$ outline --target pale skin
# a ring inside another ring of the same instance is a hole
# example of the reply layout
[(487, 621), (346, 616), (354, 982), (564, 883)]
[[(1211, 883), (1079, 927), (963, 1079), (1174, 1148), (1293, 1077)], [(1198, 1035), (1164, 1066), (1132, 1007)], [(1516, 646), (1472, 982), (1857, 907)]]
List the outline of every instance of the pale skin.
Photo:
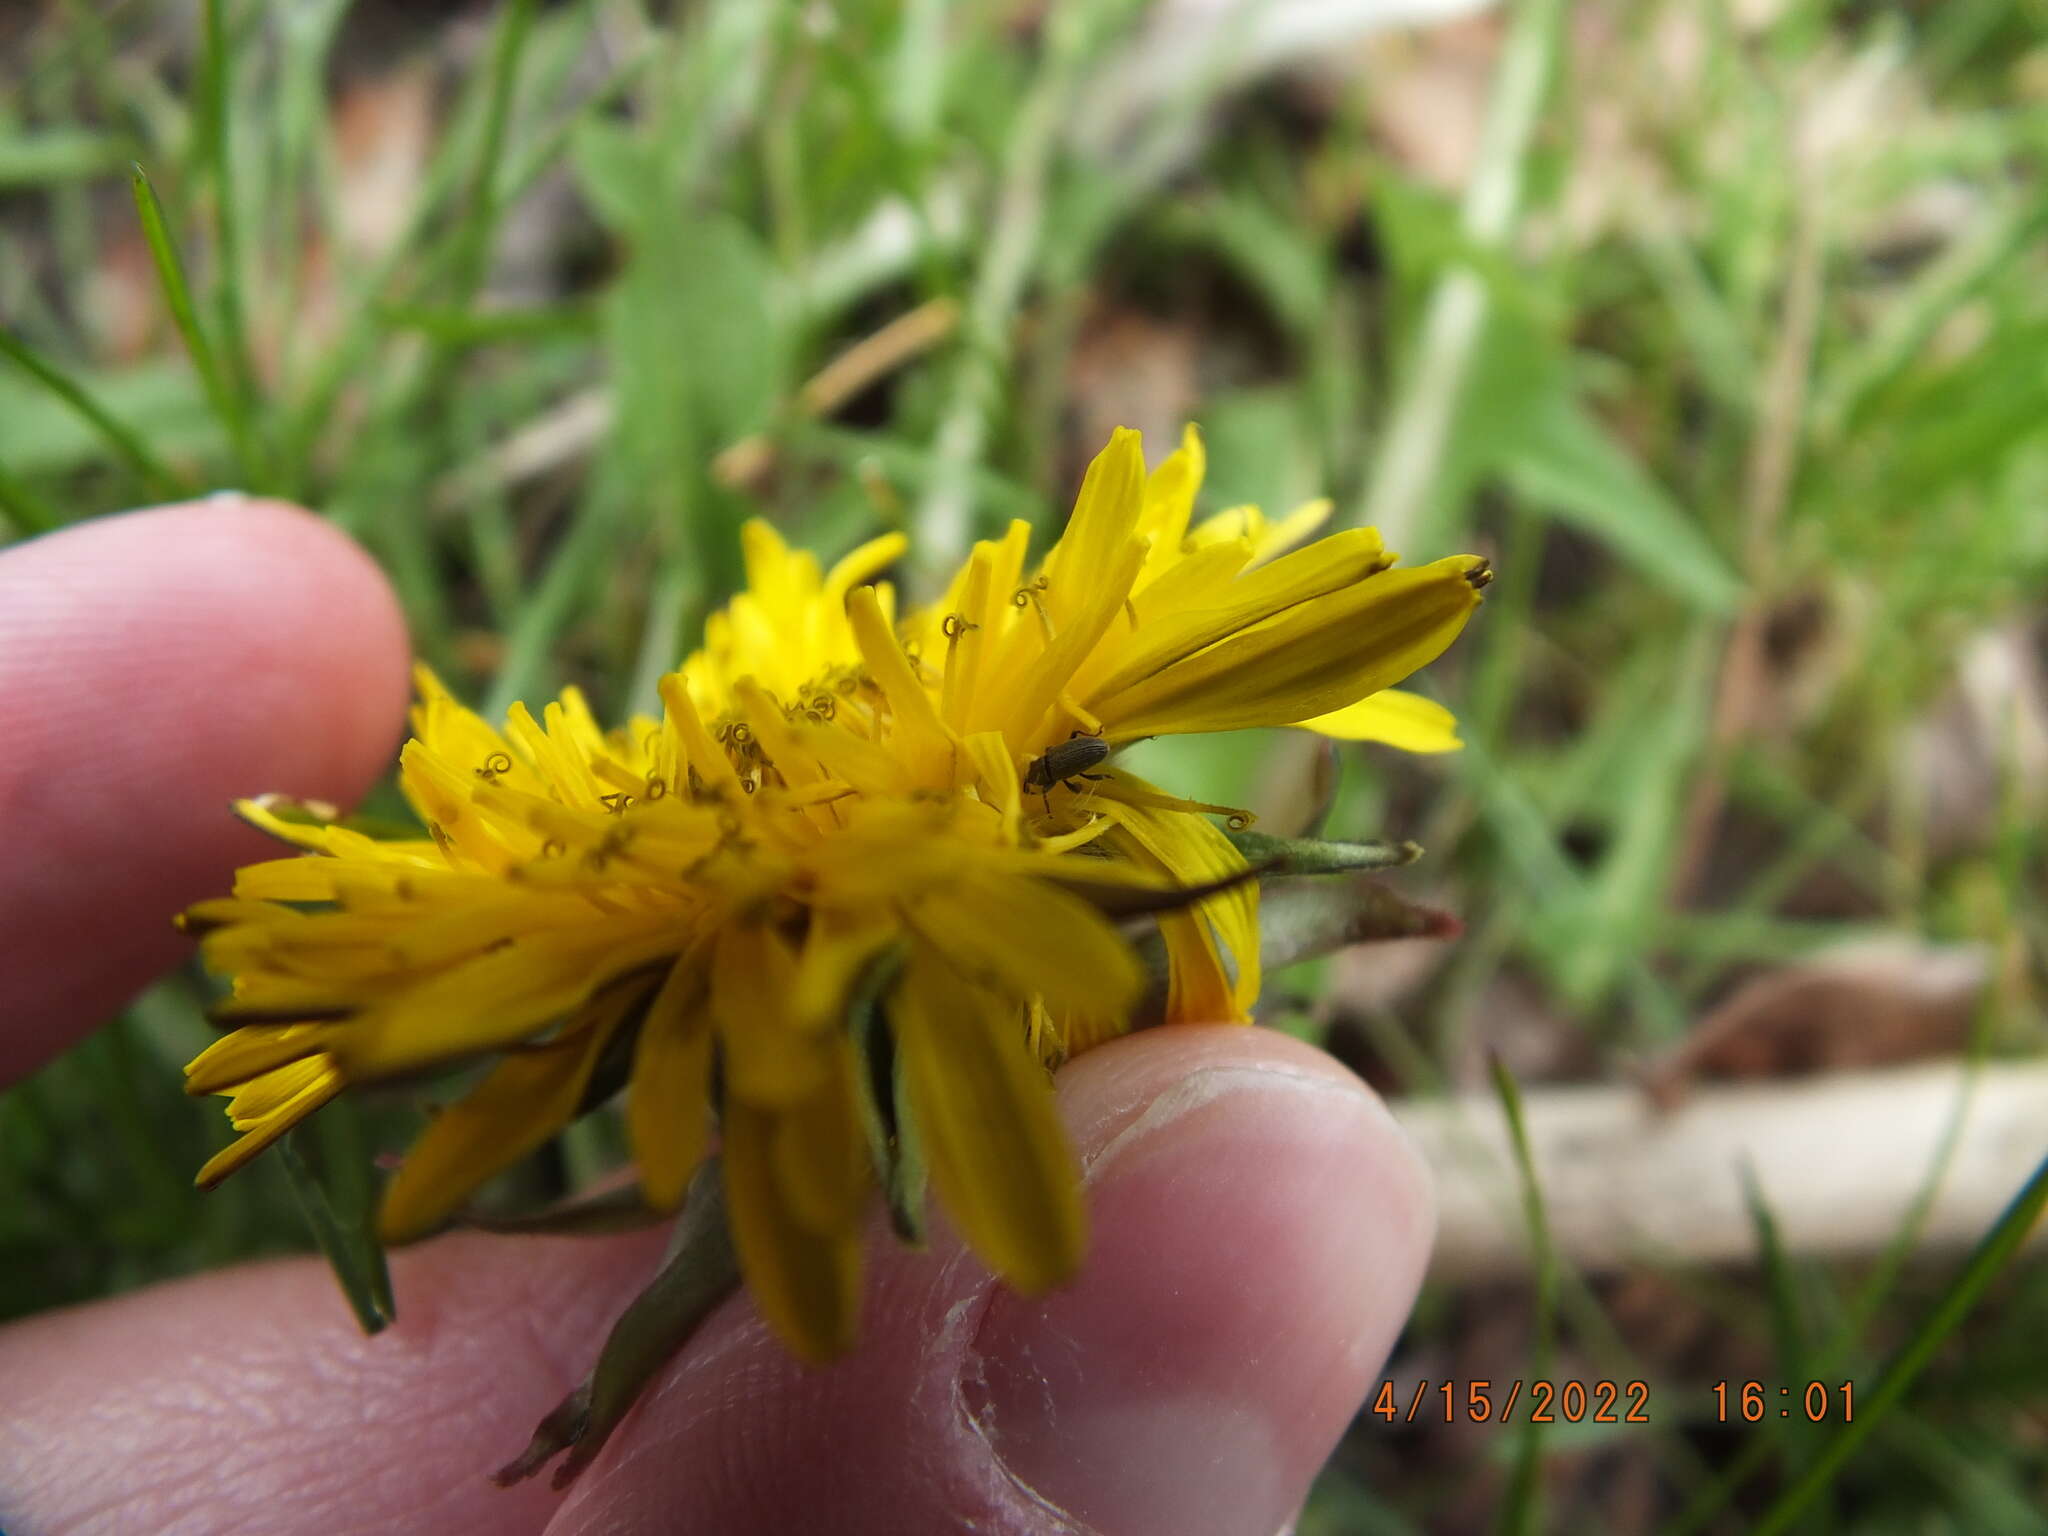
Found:
[[(29, 1319), (0, 1332), (0, 1527), (12, 1536), (202, 1533), (532, 1533), (1005, 1532), (1268, 1536), (1289, 1522), (1317, 1469), (1378, 1377), (1425, 1266), (1434, 1220), (1426, 1171), (1380, 1103), (1339, 1064), (1264, 1030), (1162, 1029), (1099, 1049), (1062, 1071), (1059, 1101), (1088, 1172), (1093, 1248), (1080, 1280), (1037, 1301), (1010, 1296), (942, 1231), (924, 1255), (897, 1251), (877, 1223), (860, 1350), (824, 1371), (789, 1361), (742, 1297), (724, 1306), (567, 1496), (537, 1480), (503, 1492), (486, 1480), (577, 1377), (659, 1251), (660, 1234), (608, 1239), (436, 1238), (394, 1258), (400, 1323), (378, 1338), (361, 1337), (325, 1270), (312, 1259), (257, 1264)], [(408, 641), (393, 597), (371, 560), (323, 522), (272, 502), (220, 500), (105, 519), (0, 553), (0, 1087), (66, 1048), (184, 952), (168, 917), (273, 849), (226, 813), (231, 797), (266, 789), (349, 804), (385, 769), (403, 729)]]

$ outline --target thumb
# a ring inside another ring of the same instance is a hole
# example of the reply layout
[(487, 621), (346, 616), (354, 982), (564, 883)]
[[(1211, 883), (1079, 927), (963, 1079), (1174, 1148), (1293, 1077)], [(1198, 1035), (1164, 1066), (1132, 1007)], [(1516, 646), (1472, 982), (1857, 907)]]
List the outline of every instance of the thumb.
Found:
[(1073, 1284), (1037, 1300), (1012, 1295), (946, 1236), (920, 1256), (877, 1242), (858, 1354), (826, 1370), (808, 1370), (790, 1360), (749, 1308), (729, 1307), (711, 1322), (554, 1517), (548, 1536), (694, 1532), (1097, 1532), (1104, 1536), (1272, 1536), (1288, 1519), (1368, 1390), (1406, 1317), (1425, 1265), (1433, 1221), (1427, 1172), (1382, 1104), (1341, 1066), (1301, 1043), (1264, 1030), (1162, 1029), (1122, 1040), (1077, 1060), (1060, 1075), (1061, 1106), (1087, 1169), (1092, 1249)]

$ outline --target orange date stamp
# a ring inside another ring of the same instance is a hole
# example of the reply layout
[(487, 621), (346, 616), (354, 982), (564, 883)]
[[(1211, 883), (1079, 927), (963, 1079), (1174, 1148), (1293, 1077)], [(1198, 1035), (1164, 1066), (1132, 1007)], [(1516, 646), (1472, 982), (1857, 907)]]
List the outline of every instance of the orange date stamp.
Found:
[(1425, 1378), (1398, 1392), (1394, 1382), (1383, 1381), (1367, 1412), (1390, 1423), (1516, 1423), (1518, 1414), (1531, 1423), (1649, 1424), (1650, 1387), (1646, 1381), (1581, 1380), (1435, 1381)]

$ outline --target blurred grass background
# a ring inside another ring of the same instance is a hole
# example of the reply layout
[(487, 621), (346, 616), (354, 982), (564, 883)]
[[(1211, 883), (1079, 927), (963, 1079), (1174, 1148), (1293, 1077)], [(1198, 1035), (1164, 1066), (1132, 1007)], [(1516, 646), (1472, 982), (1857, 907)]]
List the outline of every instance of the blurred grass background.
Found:
[[(1390, 1092), (1483, 1086), (1489, 1053), (1531, 1084), (1810, 1071), (2042, 1047), (2045, 582), (2048, 565), (2048, 9), (2036, 0), (1889, 5), (1227, 0), (423, 5), (388, 0), (52, 0), (0, 16), (0, 513), (15, 535), (224, 485), (301, 499), (362, 540), (399, 585), (421, 655), (488, 709), (579, 681), (604, 714), (641, 706), (737, 578), (737, 525), (761, 514), (829, 558), (885, 525), (920, 537), (919, 579), (1013, 515), (1055, 532), (1087, 456), (1122, 422), (1163, 453), (1188, 418), (1208, 437), (1207, 509), (1328, 496), (1413, 559), (1475, 548), (1502, 570), (1480, 619), (1425, 685), (1459, 712), (1469, 748), (1450, 761), (1347, 748), (1332, 831), (1423, 840), (1409, 889), (1464, 914), (1462, 943), (1364, 950), (1272, 978), (1267, 1019), (1320, 1039)], [(1555, 1310), (1517, 1285), (1431, 1289), (1390, 1371), (1418, 1377), (1644, 1377), (1657, 1384), (1655, 1423), (1544, 1433), (1360, 1420), (1301, 1523), (1305, 1533), (1757, 1529), (1834, 1429), (1714, 1422), (1713, 1379), (1875, 1378), (1957, 1272), (1957, 1255), (1850, 1265), (1784, 1253), (1760, 1211), (1758, 1262), (1738, 1271), (1670, 1267), (1562, 1282)], [(227, 1133), (216, 1106), (185, 1101), (176, 1071), (206, 1034), (183, 976), (0, 1102), (0, 1319), (307, 1241), (282, 1173), (267, 1165), (202, 1200), (189, 1173)], [(1927, 1367), (1797, 1518), (1801, 1532), (2042, 1531), (2048, 1490), (2048, 1270), (2035, 1260), (1999, 1278), (1969, 1320), (1936, 1330)], [(1317, 771), (1291, 744), (1252, 734), (1143, 750), (1183, 794), (1285, 808)], [(540, 1188), (582, 1179), (612, 1152), (600, 1129), (531, 1171)], [(1772, 982), (1834, 990), (1787, 1013), (1729, 1003)], [(1912, 978), (1938, 970), (1964, 981), (1916, 1004)], [(1885, 959), (1811, 969), (1874, 939)]]

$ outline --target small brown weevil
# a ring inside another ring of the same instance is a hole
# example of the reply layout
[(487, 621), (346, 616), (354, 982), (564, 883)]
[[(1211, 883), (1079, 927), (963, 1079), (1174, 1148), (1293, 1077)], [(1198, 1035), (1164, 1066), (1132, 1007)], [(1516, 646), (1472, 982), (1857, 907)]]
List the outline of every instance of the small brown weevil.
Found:
[(1085, 771), (1107, 760), (1111, 753), (1110, 744), (1099, 737), (1077, 731), (1066, 741), (1051, 748), (1028, 765), (1023, 782), (1026, 790), (1039, 790), (1049, 812), (1049, 791), (1057, 784), (1067, 783), (1076, 778), (1093, 781), (1103, 780), (1108, 776)]

